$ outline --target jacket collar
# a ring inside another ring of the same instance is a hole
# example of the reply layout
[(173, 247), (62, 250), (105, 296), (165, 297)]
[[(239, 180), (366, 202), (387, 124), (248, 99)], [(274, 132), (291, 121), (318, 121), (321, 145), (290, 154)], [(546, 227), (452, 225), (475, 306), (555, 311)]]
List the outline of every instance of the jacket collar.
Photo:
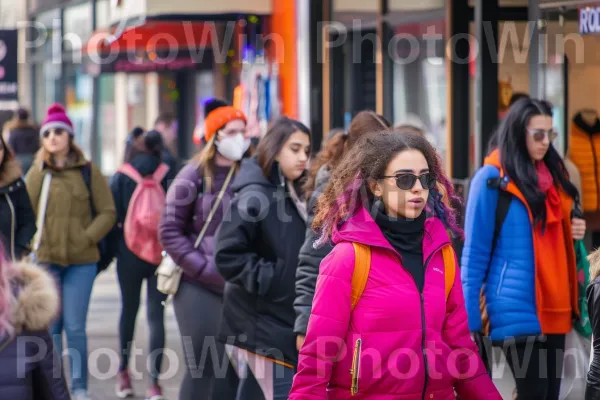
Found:
[[(334, 228), (332, 239), (334, 243), (345, 242), (357, 242), (374, 247), (385, 248), (397, 254), (398, 253), (384, 236), (379, 227), (369, 212), (365, 207), (361, 207), (355, 215), (338, 228)], [(437, 217), (429, 217), (425, 222), (423, 241), (423, 254), (425, 259), (442, 247), (450, 244), (450, 240), (443, 224)]]
[(486, 165), (491, 165), (499, 169), (500, 173), (500, 177), (503, 178), (505, 185), (504, 190), (510, 193), (520, 200), (525, 206), (528, 212), (529, 217), (531, 222), (533, 219), (533, 215), (524, 196), (513, 181), (506, 175), (502, 167), (500, 157), (500, 153), (498, 149), (494, 150), (485, 158), (484, 163)]
[(87, 162), (85, 155), (78, 148), (74, 148), (68, 157), (67, 164), (64, 168), (60, 169), (50, 165), (47, 153), (42, 146), (36, 154), (35, 162), (40, 170), (49, 169), (56, 171), (72, 169), (79, 168), (83, 167)]
[(19, 182), (21, 187), (20, 179), (22, 176), (22, 169), (20, 164), (18, 160), (14, 158), (10, 158), (6, 163), (3, 169), (0, 173), (0, 193), (2, 193), (15, 190), (15, 187)]

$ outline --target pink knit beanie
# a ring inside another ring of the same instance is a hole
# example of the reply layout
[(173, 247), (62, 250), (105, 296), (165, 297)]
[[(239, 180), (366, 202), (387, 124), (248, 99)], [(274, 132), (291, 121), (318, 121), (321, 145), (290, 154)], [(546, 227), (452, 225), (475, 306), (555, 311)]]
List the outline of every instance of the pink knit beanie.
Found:
[(71, 121), (67, 115), (65, 110), (63, 106), (59, 103), (55, 103), (48, 108), (46, 117), (40, 128), (40, 135), (49, 130), (53, 128), (56, 129), (62, 129), (68, 132), (72, 137), (74, 134), (73, 125)]

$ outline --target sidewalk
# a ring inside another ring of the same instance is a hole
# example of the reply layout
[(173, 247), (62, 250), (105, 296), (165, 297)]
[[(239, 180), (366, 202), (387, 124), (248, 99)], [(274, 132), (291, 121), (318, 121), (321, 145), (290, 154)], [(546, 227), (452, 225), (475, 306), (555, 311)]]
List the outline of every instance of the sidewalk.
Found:
[[(119, 365), (118, 351), (119, 347), (118, 330), (120, 311), (120, 292), (114, 266), (97, 277), (94, 287), (88, 317), (88, 324), (87, 329), (89, 341), (89, 392), (92, 400), (102, 400), (117, 399), (115, 393), (116, 375)], [(167, 379), (161, 381), (165, 397), (170, 400), (174, 400), (178, 398), (179, 385), (184, 374), (185, 367), (177, 325), (172, 306), (168, 306), (165, 315), (167, 349), (163, 360), (163, 373)], [(132, 376), (136, 399), (144, 399), (147, 383), (148, 369), (146, 365), (146, 360), (148, 355), (147, 340), (145, 297), (145, 286), (138, 315), (135, 339), (135, 346), (139, 351), (138, 356), (131, 360), (131, 371), (139, 371), (139, 376)]]
[[(119, 366), (118, 349), (119, 345), (118, 330), (120, 311), (120, 294), (114, 267), (112, 267), (97, 278), (94, 287), (88, 317), (88, 328), (90, 363), (89, 371), (90, 375), (89, 387), (91, 400), (108, 400), (117, 399), (115, 392), (115, 376)], [(178, 400), (179, 384), (184, 374), (185, 367), (177, 325), (172, 307), (168, 305), (165, 320), (167, 341), (166, 345), (168, 349), (163, 361), (163, 373), (169, 378), (161, 381), (165, 397), (169, 400)], [(145, 326), (145, 288), (142, 294), (142, 304), (139, 311), (135, 338), (136, 348), (142, 352), (132, 362), (131, 367), (135, 366), (135, 370), (143, 373), (143, 377), (138, 378), (132, 377), (136, 395), (136, 399), (144, 399), (148, 374), (145, 362), (147, 355), (147, 334)], [(503, 365), (505, 369), (496, 370), (494, 382), (500, 391), (504, 399), (511, 400), (514, 382), (507, 366)]]

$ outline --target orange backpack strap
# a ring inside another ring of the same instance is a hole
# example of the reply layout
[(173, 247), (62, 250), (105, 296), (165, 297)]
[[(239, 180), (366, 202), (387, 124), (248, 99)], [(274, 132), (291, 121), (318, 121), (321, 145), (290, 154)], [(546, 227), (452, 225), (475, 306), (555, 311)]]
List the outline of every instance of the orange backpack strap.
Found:
[(353, 310), (358, 302), (366, 286), (371, 266), (371, 250), (370, 246), (355, 242), (353, 244), (355, 255), (355, 260), (354, 269), (352, 277), (351, 309)]
[(444, 273), (445, 279), (445, 298), (447, 302), (449, 295), (454, 283), (456, 272), (456, 260), (454, 251), (452, 247), (448, 245), (443, 248), (442, 251), (444, 262), (445, 269)]

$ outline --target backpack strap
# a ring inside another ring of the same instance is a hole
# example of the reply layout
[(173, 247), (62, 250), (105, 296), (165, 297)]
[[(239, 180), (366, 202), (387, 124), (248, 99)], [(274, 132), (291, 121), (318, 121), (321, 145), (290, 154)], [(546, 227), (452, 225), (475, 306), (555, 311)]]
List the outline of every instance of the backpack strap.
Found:
[(165, 163), (161, 163), (155, 171), (152, 176), (152, 179), (156, 182), (160, 184), (167, 174), (169, 170), (169, 166)]
[(119, 168), (118, 172), (119, 172), (129, 177), (133, 180), (138, 184), (139, 184), (143, 181), (143, 177), (141, 175), (131, 164), (127, 163), (125, 164)]
[(488, 185), (489, 187), (498, 189), (498, 200), (495, 215), (495, 222), (492, 243), (491, 255), (494, 253), (499, 235), (508, 212), (513, 195), (509, 192), (505, 190), (506, 185), (508, 182), (508, 178), (493, 178), (488, 180)]
[(455, 254), (452, 247), (449, 245), (442, 248), (442, 252), (444, 263), (445, 268), (444, 272), (445, 280), (445, 298), (447, 302), (450, 293), (454, 284), (456, 273), (456, 261)]
[(353, 310), (357, 304), (365, 289), (369, 274), (371, 265), (371, 250), (370, 246), (355, 242), (353, 244), (355, 255), (355, 263), (352, 278), (351, 310)]
[(85, 184), (89, 193), (89, 200), (92, 219), (96, 217), (96, 213), (93, 201), (93, 195), (91, 177), (92, 171), (91, 162), (88, 161), (81, 169), (82, 176)]

